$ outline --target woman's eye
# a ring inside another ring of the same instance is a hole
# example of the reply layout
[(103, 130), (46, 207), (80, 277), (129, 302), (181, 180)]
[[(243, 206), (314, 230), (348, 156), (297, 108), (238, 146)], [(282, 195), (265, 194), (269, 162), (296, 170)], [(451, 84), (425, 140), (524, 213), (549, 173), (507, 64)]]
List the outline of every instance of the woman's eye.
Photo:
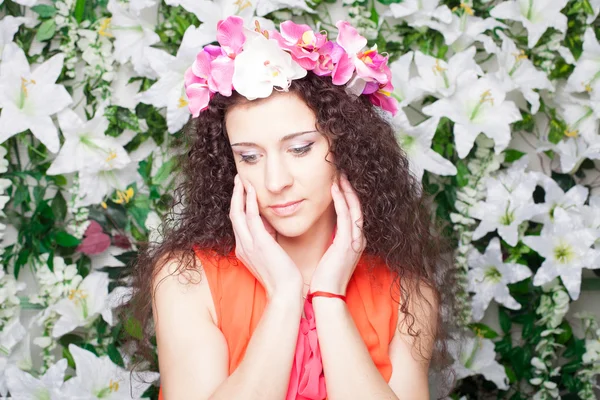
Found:
[(240, 161), (252, 164), (255, 163), (258, 157), (258, 156), (254, 154), (252, 155), (243, 155), (242, 153)]
[(293, 148), (291, 149), (292, 153), (299, 156), (303, 155), (309, 152), (311, 149), (314, 142), (302, 147)]

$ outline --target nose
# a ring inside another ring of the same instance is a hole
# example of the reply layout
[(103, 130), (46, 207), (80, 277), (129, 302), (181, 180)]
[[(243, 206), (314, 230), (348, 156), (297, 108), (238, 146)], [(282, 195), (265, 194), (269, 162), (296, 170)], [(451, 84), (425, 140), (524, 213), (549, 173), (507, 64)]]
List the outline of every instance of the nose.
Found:
[(265, 186), (270, 192), (279, 193), (289, 186), (293, 183), (293, 177), (288, 168), (288, 166), (277, 157), (271, 157), (267, 159), (265, 174)]

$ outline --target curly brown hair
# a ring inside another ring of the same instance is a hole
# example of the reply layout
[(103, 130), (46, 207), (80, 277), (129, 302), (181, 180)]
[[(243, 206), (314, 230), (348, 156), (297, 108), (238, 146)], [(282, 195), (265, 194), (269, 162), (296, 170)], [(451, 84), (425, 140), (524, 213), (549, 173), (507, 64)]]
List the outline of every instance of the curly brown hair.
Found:
[[(409, 171), (408, 159), (396, 140), (393, 126), (377, 108), (364, 96), (355, 97), (347, 94), (343, 86), (334, 85), (330, 79), (310, 73), (304, 78), (292, 81), (289, 90), (304, 100), (316, 116), (318, 130), (329, 139), (336, 169), (346, 173), (361, 202), (364, 216), (364, 233), (367, 243), (365, 253), (381, 258), (396, 277), (391, 292), (400, 294), (402, 301), (400, 309), (409, 334), (414, 338), (414, 348), (420, 348), (416, 342), (424, 333), (436, 339), (431, 358), (421, 354), (443, 378), (438, 386), (450, 390), (455, 382), (447, 342), (459, 328), (453, 317), (457, 315), (455, 266), (452, 261), (450, 239), (441, 236), (441, 226), (433, 219), (431, 198), (423, 194), (420, 183)], [(225, 115), (231, 107), (247, 100), (234, 92), (229, 98), (216, 93), (205, 110), (187, 124), (180, 144), (186, 151), (180, 157), (176, 172), (181, 179), (176, 189), (173, 204), (160, 227), (162, 242), (142, 244), (133, 271), (134, 297), (121, 311), (138, 321), (143, 329), (143, 339), (137, 340), (136, 353), (146, 360), (157, 361), (153, 338), (152, 313), (153, 290), (156, 276), (166, 260), (175, 258), (181, 261), (178, 271), (198, 271), (199, 266), (192, 247), (213, 251), (220, 256), (227, 256), (235, 247), (235, 239), (229, 213), (236, 167), (225, 127)], [(408, 308), (414, 295), (432, 306), (424, 297), (420, 288), (424, 285), (436, 300), (437, 327), (434, 332), (414, 331), (415, 319)]]

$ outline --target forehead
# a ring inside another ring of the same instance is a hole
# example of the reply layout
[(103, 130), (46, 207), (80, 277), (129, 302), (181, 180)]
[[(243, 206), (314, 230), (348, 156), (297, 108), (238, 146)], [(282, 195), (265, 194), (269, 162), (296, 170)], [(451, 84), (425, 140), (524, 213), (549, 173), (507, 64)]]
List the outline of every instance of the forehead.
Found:
[(301, 98), (290, 92), (279, 93), (275, 92), (270, 97), (237, 105), (231, 108), (227, 113), (225, 119), (226, 128), (230, 142), (250, 141), (257, 142), (275, 142), (287, 134), (297, 132), (314, 130), (316, 125), (316, 117), (312, 111)]

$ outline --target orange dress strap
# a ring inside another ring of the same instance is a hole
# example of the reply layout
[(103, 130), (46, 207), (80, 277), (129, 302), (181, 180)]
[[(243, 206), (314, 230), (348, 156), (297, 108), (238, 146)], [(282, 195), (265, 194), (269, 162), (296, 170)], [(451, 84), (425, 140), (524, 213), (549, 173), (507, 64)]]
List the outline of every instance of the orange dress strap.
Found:
[[(215, 306), (219, 328), (222, 332), (228, 345), (229, 359), (229, 376), (233, 373), (243, 359), (247, 346), (266, 306), (266, 292), (260, 283), (236, 256), (233, 250), (228, 256), (219, 256), (214, 252), (193, 248), (203, 267)], [(393, 371), (389, 354), (389, 345), (396, 331), (398, 316), (398, 300), (394, 300), (392, 296), (398, 290), (392, 290), (394, 275), (381, 260), (363, 254), (347, 286), (346, 300), (348, 308), (374, 363), (384, 379), (388, 382)], [(375, 262), (375, 267), (368, 268), (368, 261)], [(159, 400), (163, 400), (161, 388)]]

